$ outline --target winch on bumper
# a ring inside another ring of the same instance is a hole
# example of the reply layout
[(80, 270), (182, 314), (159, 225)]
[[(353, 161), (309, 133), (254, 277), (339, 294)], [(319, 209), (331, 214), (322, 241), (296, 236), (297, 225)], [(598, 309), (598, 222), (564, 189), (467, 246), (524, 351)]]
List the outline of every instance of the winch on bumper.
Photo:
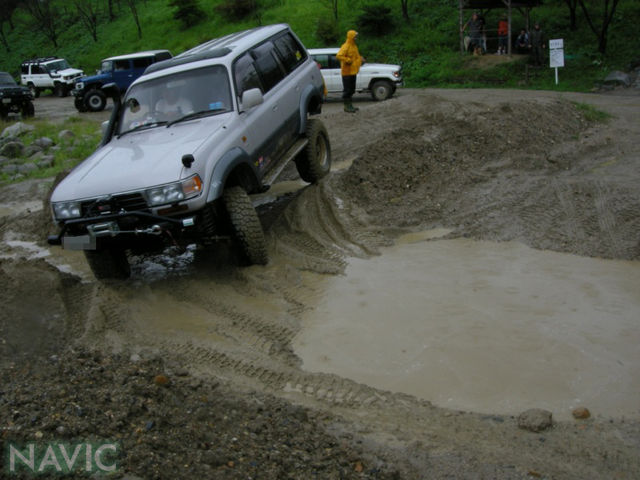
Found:
[[(122, 236), (133, 237), (159, 236), (166, 233), (171, 236), (171, 232), (180, 232), (195, 226), (196, 221), (194, 216), (179, 219), (138, 211), (132, 211), (105, 215), (97, 217), (71, 219), (64, 222), (59, 234), (49, 236), (47, 240), (50, 245), (57, 245), (70, 250), (97, 250), (98, 242), (104, 239), (118, 241)], [(69, 235), (69, 231), (74, 233)]]

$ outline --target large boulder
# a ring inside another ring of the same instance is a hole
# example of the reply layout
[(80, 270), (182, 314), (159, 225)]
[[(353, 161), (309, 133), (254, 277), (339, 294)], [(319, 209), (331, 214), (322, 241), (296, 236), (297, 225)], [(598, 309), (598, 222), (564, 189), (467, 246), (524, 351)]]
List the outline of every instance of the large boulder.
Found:
[(0, 156), (5, 156), (11, 158), (16, 158), (22, 155), (23, 150), (24, 146), (21, 142), (17, 141), (9, 141), (0, 147)]
[(18, 122), (5, 128), (0, 135), (0, 138), (15, 138), (27, 132), (33, 131), (36, 128), (32, 125), (29, 125), (22, 122)]

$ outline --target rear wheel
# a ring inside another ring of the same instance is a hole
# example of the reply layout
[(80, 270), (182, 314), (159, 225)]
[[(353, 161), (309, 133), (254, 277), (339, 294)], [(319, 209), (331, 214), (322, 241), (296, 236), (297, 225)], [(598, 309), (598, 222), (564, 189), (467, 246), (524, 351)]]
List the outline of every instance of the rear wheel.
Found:
[(38, 98), (40, 95), (40, 91), (33, 83), (29, 83), (28, 86), (29, 89), (33, 97), (34, 98)]
[(268, 257), (264, 235), (259, 219), (247, 193), (241, 186), (225, 188), (222, 198), (226, 211), (229, 217), (230, 223), (234, 238), (241, 248), (244, 255), (250, 264), (258, 264), (263, 265), (268, 262)]
[(389, 81), (383, 80), (379, 80), (374, 82), (371, 89), (371, 93), (374, 100), (379, 101), (385, 100), (391, 97), (393, 90), (393, 85)]
[(306, 135), (308, 143), (304, 150), (299, 153), (295, 160), (298, 172), (301, 178), (305, 181), (311, 183), (316, 183), (329, 173), (331, 165), (331, 152), (329, 138), (326, 129), (321, 121), (317, 119), (309, 119), (307, 122)]
[(86, 107), (92, 112), (96, 112), (104, 110), (106, 103), (106, 95), (100, 90), (95, 89), (90, 91), (86, 94), (84, 99)]
[(97, 250), (84, 250), (85, 256), (94, 275), (98, 280), (119, 279), (127, 279), (130, 275), (130, 266), (124, 249), (116, 247), (110, 247)]

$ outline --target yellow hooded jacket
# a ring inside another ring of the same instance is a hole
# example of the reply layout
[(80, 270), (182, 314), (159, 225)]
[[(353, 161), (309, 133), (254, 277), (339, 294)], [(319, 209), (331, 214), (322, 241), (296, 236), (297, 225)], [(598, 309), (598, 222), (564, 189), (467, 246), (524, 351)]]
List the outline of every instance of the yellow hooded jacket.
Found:
[(336, 57), (341, 63), (341, 75), (344, 76), (356, 75), (359, 71), (362, 61), (358, 48), (355, 42), (355, 38), (358, 33), (354, 30), (349, 30), (347, 33), (347, 37), (345, 42), (336, 55)]

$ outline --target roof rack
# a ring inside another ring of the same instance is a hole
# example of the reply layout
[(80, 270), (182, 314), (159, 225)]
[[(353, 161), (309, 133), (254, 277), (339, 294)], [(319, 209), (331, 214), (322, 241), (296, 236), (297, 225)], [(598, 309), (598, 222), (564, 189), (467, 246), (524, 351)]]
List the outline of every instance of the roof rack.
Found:
[(22, 64), (31, 63), (40, 63), (44, 62), (58, 59), (59, 58), (55, 56), (52, 56), (48, 57), (40, 57), (23, 61)]

